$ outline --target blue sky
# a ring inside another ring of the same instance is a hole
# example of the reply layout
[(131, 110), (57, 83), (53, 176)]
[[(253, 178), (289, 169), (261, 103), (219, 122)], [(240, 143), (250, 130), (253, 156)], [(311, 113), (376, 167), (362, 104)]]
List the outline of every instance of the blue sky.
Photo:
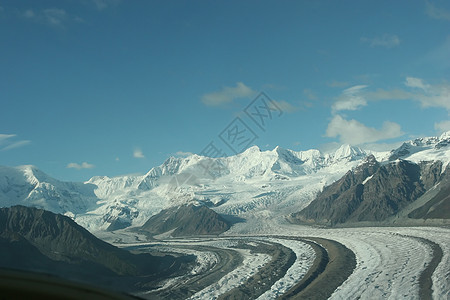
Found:
[[(0, 0), (0, 165), (11, 166), (33, 164), (49, 174), (63, 180), (85, 180), (95, 175), (114, 175), (144, 172), (171, 156), (201, 153), (211, 142), (226, 155), (234, 154), (219, 136), (239, 120), (255, 135), (250, 144), (265, 150), (279, 146), (295, 150), (330, 149), (344, 143), (375, 149), (387, 149), (400, 141), (420, 136), (433, 136), (450, 129), (450, 3), (446, 1), (136, 1), (102, 0), (14, 1)], [(267, 118), (262, 129), (244, 111), (261, 91), (270, 98), (272, 118)]]

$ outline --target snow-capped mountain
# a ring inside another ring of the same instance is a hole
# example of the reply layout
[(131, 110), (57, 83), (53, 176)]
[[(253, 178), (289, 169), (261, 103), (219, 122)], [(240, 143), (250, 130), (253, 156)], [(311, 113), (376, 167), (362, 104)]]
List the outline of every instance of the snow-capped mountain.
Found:
[(121, 176), (116, 177), (96, 176), (83, 183), (62, 182), (50, 177), (33, 166), (9, 167), (0, 167), (0, 206), (11, 206), (17, 204), (33, 206), (68, 215), (75, 219), (79, 224), (92, 231), (108, 229), (112, 230), (129, 226), (140, 226), (152, 216), (167, 208), (190, 203), (201, 203), (209, 206), (219, 213), (244, 217), (272, 217), (299, 211), (308, 205), (323, 187), (336, 181), (348, 171), (356, 167), (370, 154), (374, 154), (381, 163), (380, 157), (386, 157), (386, 162), (400, 158), (416, 162), (441, 160), (445, 166), (450, 160), (450, 132), (439, 137), (422, 138), (407, 142), (397, 149), (384, 153), (376, 153), (348, 145), (343, 145), (334, 152), (325, 154), (317, 150), (295, 151), (278, 147), (269, 151), (261, 151), (258, 147), (254, 146), (235, 156), (216, 158), (205, 157), (194, 154), (184, 158), (169, 157), (162, 165), (153, 168), (143, 175)]
[[(431, 137), (419, 138), (409, 141), (405, 142), (397, 149), (391, 151), (389, 158), (390, 161), (395, 160), (399, 158), (406, 159), (421, 159), (424, 154), (425, 154), (424, 160), (432, 160), (439, 159), (440, 149), (445, 147), (450, 144), (450, 131), (444, 133), (439, 137)], [(417, 153), (419, 155), (413, 155)]]
[(52, 178), (33, 166), (28, 165), (13, 168), (0, 166), (0, 202), (2, 206), (10, 206), (18, 204), (44, 208), (57, 213), (71, 213), (76, 214), (85, 212), (92, 208), (97, 197), (94, 192), (95, 186), (91, 184), (82, 183), (62, 182)]

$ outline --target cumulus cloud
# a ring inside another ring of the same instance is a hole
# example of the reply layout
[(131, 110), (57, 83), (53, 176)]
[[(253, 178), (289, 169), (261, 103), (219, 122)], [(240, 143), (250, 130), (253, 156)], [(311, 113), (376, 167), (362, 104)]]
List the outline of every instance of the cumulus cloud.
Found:
[(344, 110), (356, 110), (362, 107), (368, 105), (366, 100), (361, 93), (367, 86), (365, 85), (357, 85), (344, 90), (337, 100), (332, 106), (333, 113)]
[(382, 36), (371, 38), (363, 37), (362, 36), (360, 40), (365, 43), (367, 43), (372, 47), (379, 47), (392, 48), (400, 45), (400, 40), (397, 35), (389, 34), (383, 34)]
[(145, 158), (145, 157), (141, 149), (140, 148), (136, 148), (133, 153), (133, 157), (136, 158)]
[(450, 21), (450, 11), (449, 11), (445, 9), (436, 7), (435, 5), (429, 2), (426, 2), (426, 14), (431, 18), (441, 20), (445, 20)]
[(70, 163), (65, 167), (67, 168), (71, 168), (79, 170), (84, 169), (90, 169), (95, 167), (94, 165), (86, 162), (82, 162), (81, 164), (75, 163)]
[(381, 129), (377, 129), (365, 126), (365, 125), (355, 120), (347, 120), (338, 115), (336, 115), (328, 125), (326, 132), (326, 137), (339, 137), (340, 142), (343, 143), (354, 145), (377, 142), (377, 141), (395, 138), (404, 135), (399, 124), (388, 121), (384, 122)]
[(446, 120), (444, 121), (438, 122), (434, 124), (435, 129), (441, 133), (444, 132), (450, 131), (450, 120)]
[(202, 101), (205, 105), (210, 106), (218, 106), (232, 102), (236, 99), (241, 98), (247, 98), (255, 96), (256, 92), (242, 82), (238, 82), (235, 87), (225, 87), (221, 90), (216, 92), (209, 93), (202, 96)]

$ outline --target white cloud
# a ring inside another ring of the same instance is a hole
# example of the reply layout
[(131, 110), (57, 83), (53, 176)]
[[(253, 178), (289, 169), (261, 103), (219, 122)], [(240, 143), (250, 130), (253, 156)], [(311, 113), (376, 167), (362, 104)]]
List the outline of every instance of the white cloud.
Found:
[(16, 136), (15, 134), (0, 134), (0, 145), (7, 142), (8, 140), (8, 139), (12, 138)]
[(361, 93), (367, 86), (365, 85), (358, 85), (347, 89), (343, 91), (336, 102), (332, 105), (332, 109), (333, 113), (344, 110), (356, 110), (362, 107), (368, 105), (366, 100)]
[(441, 107), (445, 108), (450, 111), (450, 84), (447, 83), (439, 85), (434, 85), (426, 84), (422, 79), (418, 78), (411, 77), (407, 77), (406, 80), (405, 85), (412, 88), (416, 88), (422, 90), (422, 92), (416, 92), (411, 94), (412, 99), (420, 102), (423, 107)]
[(84, 21), (83, 19), (77, 16), (72, 16), (67, 13), (64, 9), (56, 8), (45, 8), (47, 9), (36, 10), (28, 9), (21, 14), (24, 18), (37, 23), (46, 24), (55, 27), (64, 28), (64, 24), (68, 22), (74, 21), (79, 23)]
[(336, 115), (328, 125), (326, 132), (326, 137), (339, 137), (340, 142), (355, 145), (377, 142), (377, 141), (390, 139), (398, 137), (404, 134), (401, 130), (400, 125), (387, 121), (384, 122), (380, 130), (368, 127), (361, 123), (355, 120), (346, 120), (339, 115)]
[(26, 18), (34, 18), (36, 15), (33, 10), (29, 9), (27, 10), (23, 13), (23, 16)]
[(31, 141), (27, 140), (22, 140), (10, 144), (3, 148), (2, 150), (5, 151), (21, 147), (27, 145), (31, 143)]
[(141, 149), (137, 148), (136, 148), (133, 153), (133, 157), (136, 158), (145, 158), (145, 157)]
[(441, 133), (445, 132), (450, 131), (450, 120), (446, 120), (444, 121), (438, 122), (434, 124), (435, 129), (439, 131)]
[(238, 82), (235, 87), (225, 87), (221, 90), (217, 92), (209, 93), (202, 96), (202, 101), (205, 105), (212, 106), (219, 106), (224, 104), (233, 102), (235, 99), (242, 98), (246, 98), (254, 96), (256, 92), (242, 82)]
[(190, 152), (178, 151), (174, 154), (176, 154), (176, 156), (183, 157), (187, 157), (193, 154), (193, 153)]
[(46, 22), (52, 25), (59, 26), (66, 20), (67, 16), (66, 11), (62, 9), (52, 8), (48, 8), (50, 9), (44, 9), (43, 11), (43, 15)]
[(280, 109), (283, 112), (290, 113), (296, 111), (298, 108), (294, 106), (288, 102), (283, 100), (278, 101), (272, 100), (277, 107), (276, 108), (273, 104), (271, 107), (272, 107), (276, 110)]
[(332, 107), (334, 112), (341, 110), (353, 108), (356, 109), (364, 105), (364, 102), (384, 100), (407, 100), (419, 102), (424, 107), (441, 107), (450, 111), (450, 83), (444, 83), (436, 85), (432, 85), (427, 83), (422, 79), (414, 77), (406, 77), (404, 84), (409, 89), (399, 89), (387, 90), (379, 89), (375, 91), (364, 91), (362, 95), (359, 95), (364, 99), (352, 99), (352, 101), (345, 101), (345, 94), (341, 95), (336, 103)]
[(70, 163), (65, 167), (67, 168), (71, 168), (79, 170), (84, 169), (90, 169), (95, 167), (94, 165), (86, 162), (82, 162), (81, 164), (75, 163)]
[(388, 151), (399, 148), (403, 143), (403, 141), (397, 141), (399, 142), (389, 143), (374, 143), (364, 144), (364, 150), (366, 150), (380, 152)]
[(31, 9), (26, 10), (22, 15), (26, 18), (30, 20), (42, 23), (46, 23), (50, 25), (57, 26), (62, 26), (63, 22), (67, 19), (67, 14), (65, 10), (56, 8), (48, 8), (39, 11), (35, 11)]
[(382, 89), (378, 89), (378, 90), (372, 92), (370, 91), (364, 93), (365, 97), (369, 100), (410, 100), (414, 98), (414, 94), (401, 89), (387, 90)]
[(27, 140), (22, 140), (16, 141), (12, 140), (18, 135), (12, 134), (0, 134), (0, 144), (1, 148), (0, 149), (1, 151), (5, 151), (21, 147), (27, 145), (31, 143), (31, 141)]
[(407, 77), (405, 81), (405, 85), (412, 88), (419, 88), (423, 90), (427, 90), (430, 86), (430, 85), (424, 83), (424, 82), (422, 79), (413, 77)]
[(376, 47), (378, 46), (388, 48), (392, 48), (400, 45), (400, 40), (397, 35), (389, 34), (383, 34), (382, 36), (378, 37), (371, 38), (363, 37), (360, 40), (365, 43), (367, 43), (372, 47)]
[(438, 8), (433, 4), (429, 2), (426, 2), (426, 14), (431, 18), (441, 20), (445, 20), (450, 21), (450, 11), (446, 10), (442, 8)]

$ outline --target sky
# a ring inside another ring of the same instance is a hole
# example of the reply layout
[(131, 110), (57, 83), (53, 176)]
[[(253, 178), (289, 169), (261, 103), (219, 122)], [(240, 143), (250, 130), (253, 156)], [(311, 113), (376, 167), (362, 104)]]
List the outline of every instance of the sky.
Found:
[(450, 1), (151, 1), (83, 0), (32, 1), (0, 0), (0, 166), (34, 165), (53, 177), (68, 181), (84, 181), (95, 175), (115, 176), (124, 174), (145, 173), (171, 156), (184, 156), (194, 153), (211, 156), (234, 155), (253, 145), (269, 151), (277, 146), (298, 151), (312, 149), (329, 151), (344, 143), (368, 149), (389, 150), (406, 140), (424, 136), (435, 136), (450, 129)]

